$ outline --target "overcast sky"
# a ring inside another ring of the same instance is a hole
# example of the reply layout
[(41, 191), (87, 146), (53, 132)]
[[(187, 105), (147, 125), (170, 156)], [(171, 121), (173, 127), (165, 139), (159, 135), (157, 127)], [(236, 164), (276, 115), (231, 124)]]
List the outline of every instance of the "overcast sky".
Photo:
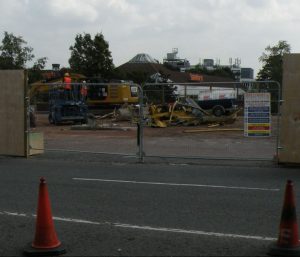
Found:
[(128, 61), (138, 53), (147, 53), (161, 62), (168, 52), (172, 52), (172, 48), (178, 48), (179, 52), (178, 56), (189, 60), (191, 64), (197, 64), (199, 60), (205, 58), (220, 59), (221, 64), (229, 64), (229, 57), (241, 59), (243, 67), (253, 67), (256, 73), (261, 66), (258, 60), (267, 45), (274, 45), (280, 40), (285, 40), (292, 46), (292, 52), (300, 52), (300, 0), (295, 0), (0, 0), (0, 40), (2, 40), (4, 31), (23, 37), (33, 49), (36, 57), (48, 57), (48, 68), (53, 63), (59, 63), (67, 68), (70, 55), (69, 47), (74, 44), (75, 35), (84, 32), (94, 35), (101, 31), (109, 44), (115, 66), (118, 66)]

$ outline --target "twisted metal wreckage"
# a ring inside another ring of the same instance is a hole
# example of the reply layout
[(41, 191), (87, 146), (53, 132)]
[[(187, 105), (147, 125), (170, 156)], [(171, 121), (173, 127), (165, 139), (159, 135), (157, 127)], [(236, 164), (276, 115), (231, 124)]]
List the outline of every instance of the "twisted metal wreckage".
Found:
[[(197, 126), (203, 124), (212, 124), (221, 125), (225, 123), (234, 123), (241, 108), (234, 107), (222, 115), (218, 116), (214, 115), (211, 110), (205, 110), (198, 105), (192, 98), (184, 98), (176, 101), (172, 104), (165, 104), (157, 105), (151, 104), (144, 107), (144, 118), (146, 126), (164, 128), (172, 126)], [(89, 115), (88, 127), (92, 129), (103, 127), (103, 120), (110, 119), (116, 121), (131, 121), (136, 124), (138, 117), (138, 110), (139, 106), (125, 105), (120, 108), (108, 114), (101, 116)]]
[(201, 124), (210, 123), (232, 123), (236, 120), (238, 112), (240, 111), (240, 108), (233, 108), (225, 113), (227, 115), (216, 116), (209, 110), (205, 110), (198, 105), (193, 99), (189, 98), (185, 98), (175, 102), (174, 104), (168, 106), (160, 105), (149, 105), (149, 113), (150, 121), (149, 125), (155, 127), (165, 127), (181, 125), (186, 126), (196, 126)]

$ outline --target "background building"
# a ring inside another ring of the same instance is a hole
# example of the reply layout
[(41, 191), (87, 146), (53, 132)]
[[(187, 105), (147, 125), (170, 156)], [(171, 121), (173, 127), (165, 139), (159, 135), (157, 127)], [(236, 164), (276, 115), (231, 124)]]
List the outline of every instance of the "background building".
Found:
[(227, 65), (221, 65), (219, 59), (216, 60), (216, 62), (212, 59), (203, 59), (202, 63), (200, 60), (200, 65), (204, 68), (210, 71), (217, 70), (215, 69), (222, 68), (230, 68), (230, 69), (234, 75), (236, 81), (244, 82), (245, 81), (249, 82), (250, 81), (254, 81), (254, 70), (251, 68), (247, 68), (249, 67), (243, 68), (241, 65), (241, 59), (237, 58), (234, 59), (232, 58), (229, 59), (229, 64)]
[(172, 69), (175, 69), (180, 71), (184, 71), (190, 68), (190, 64), (188, 60), (186, 59), (182, 59), (178, 57), (177, 56), (178, 52), (178, 48), (173, 48), (172, 53), (167, 53), (167, 59), (166, 57), (163, 61), (163, 64)]
[(241, 81), (248, 80), (254, 80), (254, 70), (251, 68), (241, 68)]

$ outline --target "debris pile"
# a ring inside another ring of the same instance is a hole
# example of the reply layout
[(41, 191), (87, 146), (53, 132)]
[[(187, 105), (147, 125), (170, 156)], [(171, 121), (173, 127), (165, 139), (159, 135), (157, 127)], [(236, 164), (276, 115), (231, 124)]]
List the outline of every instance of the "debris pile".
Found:
[[(232, 123), (236, 120), (239, 109), (234, 109), (229, 115), (215, 116), (212, 111), (202, 109), (192, 98), (185, 98), (170, 104), (166, 104), (156, 105), (152, 104), (144, 107), (144, 114), (145, 124), (150, 127), (155, 127), (164, 128), (172, 126), (196, 126), (207, 123), (209, 128), (222, 126), (226, 123)], [(131, 124), (136, 124), (139, 119), (139, 106), (125, 104), (121, 108), (117, 109), (110, 113), (100, 116), (89, 114), (87, 120), (87, 124), (80, 126), (72, 126), (72, 129), (88, 129), (92, 130), (103, 129), (120, 129), (124, 130), (124, 128), (119, 127), (118, 122), (124, 121), (131, 122)]]
[(225, 123), (232, 123), (236, 120), (239, 109), (234, 110), (230, 115), (216, 116), (212, 114), (212, 113), (201, 108), (194, 100), (189, 98), (185, 98), (185, 99), (177, 101), (173, 104), (169, 105), (149, 105), (149, 114), (148, 125), (152, 127), (158, 127), (165, 128), (165, 127), (181, 125), (186, 126), (196, 126), (202, 124), (213, 124), (213, 126), (217, 126), (221, 125)]
[(130, 130), (130, 127), (121, 127), (119, 123), (119, 122), (124, 121), (130, 121), (133, 123), (134, 118), (137, 114), (136, 109), (134, 106), (125, 104), (122, 107), (104, 115), (95, 115), (91, 113), (88, 114), (87, 119), (87, 124), (81, 125), (75, 125), (71, 127), (71, 129), (76, 130), (120, 130), (125, 131)]

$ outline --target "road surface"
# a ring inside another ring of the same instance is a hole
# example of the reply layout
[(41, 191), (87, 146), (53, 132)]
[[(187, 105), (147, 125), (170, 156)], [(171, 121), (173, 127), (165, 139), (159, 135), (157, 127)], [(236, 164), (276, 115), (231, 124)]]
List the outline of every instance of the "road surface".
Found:
[(19, 158), (0, 157), (0, 225), (0, 256), (20, 256), (26, 245), (33, 240), (34, 235), (39, 179), (45, 177), (48, 185), (56, 231), (67, 250), (66, 256), (160, 256), (164, 255), (183, 256), (266, 256), (269, 246), (277, 237), (286, 180), (291, 178), (295, 183), (295, 191), (298, 196), (296, 205), (300, 205), (300, 169), (277, 167), (271, 164), (263, 165), (230, 162), (225, 164), (215, 162), (191, 165), (179, 160), (167, 162), (147, 162), (143, 164), (119, 156), (111, 162), (103, 156), (97, 156), (49, 152), (41, 157), (34, 157), (27, 160)]

